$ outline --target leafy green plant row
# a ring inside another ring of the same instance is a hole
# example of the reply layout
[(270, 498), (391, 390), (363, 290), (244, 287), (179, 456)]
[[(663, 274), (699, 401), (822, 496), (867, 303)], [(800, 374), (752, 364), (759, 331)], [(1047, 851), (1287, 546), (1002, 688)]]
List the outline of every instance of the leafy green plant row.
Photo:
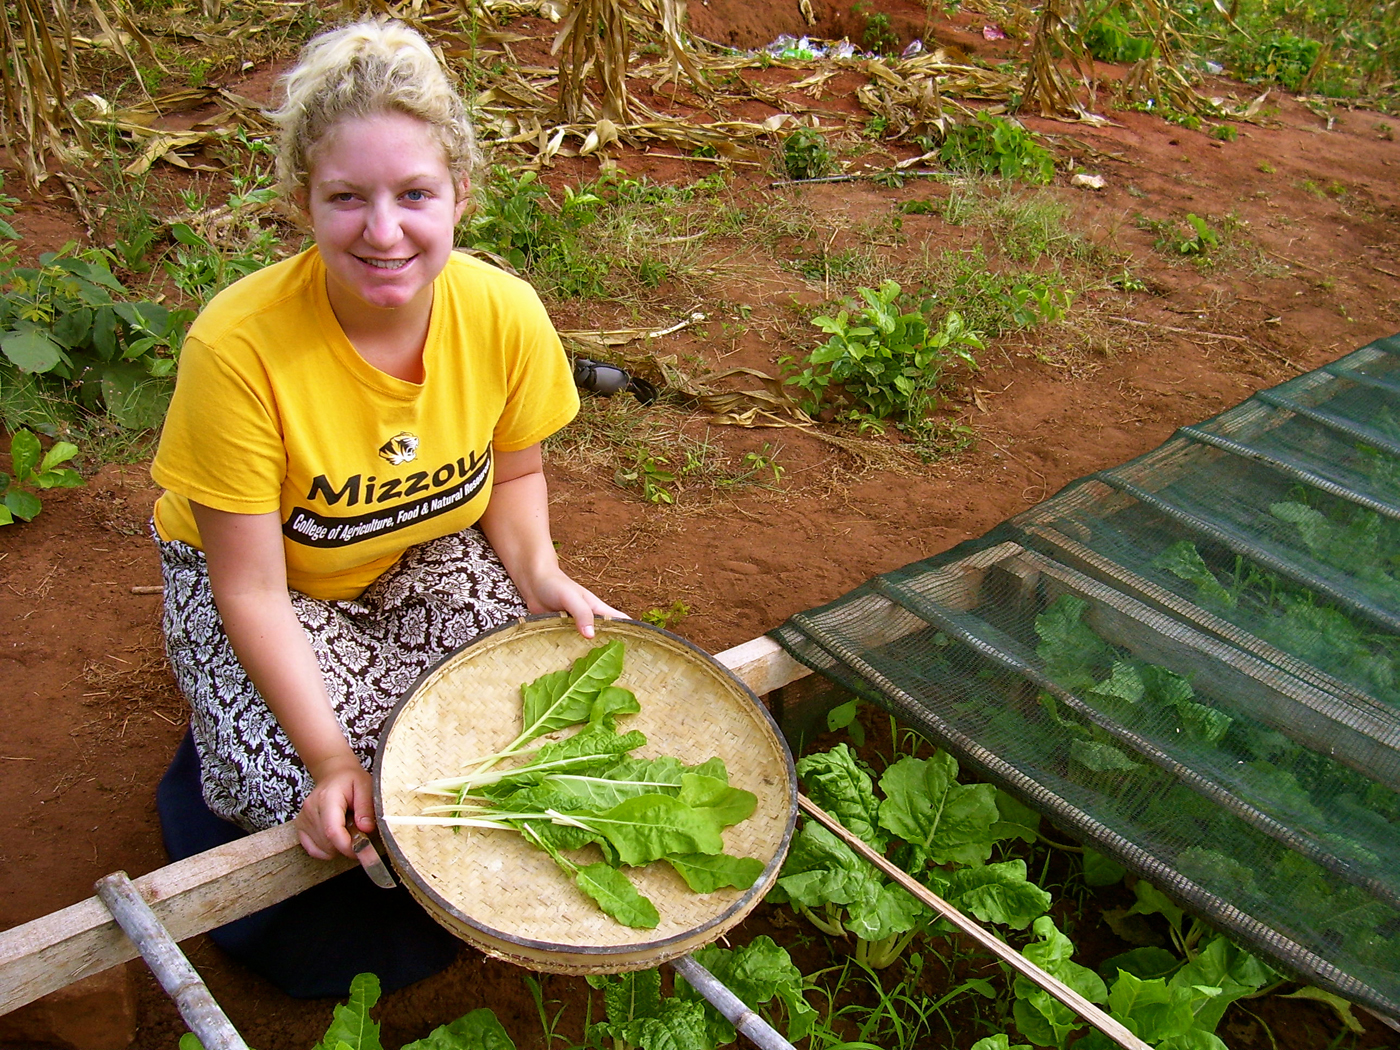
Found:
[[(1125, 915), (1162, 915), (1170, 925), (1179, 955), (1161, 948), (1136, 948), (1106, 960), (1098, 973), (1073, 961), (1074, 945), (1049, 915), (1052, 896), (1028, 879), (1024, 859), (990, 860), (1008, 841), (1036, 842), (1040, 816), (988, 784), (959, 784), (957, 763), (941, 750), (928, 760), (903, 757), (882, 773), (876, 794), (873, 780), (844, 745), (804, 757), (798, 767), (809, 795), (855, 833), (954, 906), (988, 923), (1031, 934), (1019, 950), (1029, 959), (1111, 1013), (1152, 1044), (1170, 1050), (1222, 1050), (1225, 1044), (1213, 1033), (1229, 1004), (1278, 980), (1271, 968), (1193, 920), (1144, 880), (1133, 884), (1137, 900)], [(891, 966), (918, 937), (949, 933), (953, 930), (818, 824), (808, 821), (801, 829), (769, 900), (789, 905), (829, 937), (854, 938), (856, 963), (871, 968)], [(1021, 1038), (1038, 1047), (1112, 1046), (1051, 996), (1018, 975), (1012, 983), (1011, 1015)], [(1092, 852), (1086, 854), (1086, 872), (1098, 886), (1121, 880), (1124, 870)], [(1006, 1050), (1012, 1040), (1003, 1032), (978, 1041), (973, 1050)], [(957, 991), (995, 994), (970, 985)]]

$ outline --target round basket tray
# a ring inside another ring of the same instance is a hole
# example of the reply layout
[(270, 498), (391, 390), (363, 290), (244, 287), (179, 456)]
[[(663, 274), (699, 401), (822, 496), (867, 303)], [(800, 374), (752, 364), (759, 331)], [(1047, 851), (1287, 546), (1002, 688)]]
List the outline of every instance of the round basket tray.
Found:
[[(757, 795), (755, 814), (724, 832), (726, 853), (762, 859), (765, 870), (751, 888), (696, 895), (665, 862), (625, 870), (639, 890), (657, 906), (661, 924), (653, 930), (629, 929), (602, 912), (551, 859), (513, 832), (380, 823), (384, 844), (407, 889), (439, 923), (486, 953), (537, 971), (580, 974), (618, 972), (652, 967), (708, 945), (744, 918), (776, 880), (795, 824), (797, 788), (792, 758), (774, 722), (752, 692), (708, 654), (670, 633), (633, 621), (599, 621), (596, 640), (582, 639), (570, 618), (552, 616), (527, 619), (481, 636), (443, 661), (410, 689), (386, 721), (374, 767), (376, 812), (409, 816), (420, 811), (426, 798), (412, 790), (426, 781), (460, 774), (473, 757), (495, 753), (521, 732), (521, 685), (563, 668), (598, 645), (620, 637), (626, 646), (623, 670), (616, 683), (635, 692), (641, 712), (619, 719), (619, 730), (642, 730), (648, 743), (633, 753), (641, 758), (671, 755), (691, 766), (717, 756), (725, 762), (731, 784)], [(591, 845), (575, 856), (587, 863), (602, 857)]]

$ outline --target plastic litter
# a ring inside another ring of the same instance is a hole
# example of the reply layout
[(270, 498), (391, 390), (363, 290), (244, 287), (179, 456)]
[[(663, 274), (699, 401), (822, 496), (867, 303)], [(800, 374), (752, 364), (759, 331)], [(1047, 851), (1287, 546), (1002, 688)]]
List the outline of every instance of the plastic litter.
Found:
[(660, 394), (655, 386), (647, 380), (632, 375), (619, 366), (584, 358), (575, 358), (573, 365), (573, 378), (577, 388), (606, 397), (622, 392), (631, 392), (644, 406), (653, 403)]

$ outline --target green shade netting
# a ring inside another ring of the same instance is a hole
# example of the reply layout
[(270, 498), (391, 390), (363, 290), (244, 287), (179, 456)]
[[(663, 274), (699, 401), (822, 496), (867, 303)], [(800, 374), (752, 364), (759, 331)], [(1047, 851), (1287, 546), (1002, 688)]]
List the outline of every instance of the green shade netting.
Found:
[(796, 615), (773, 634), (799, 660), (890, 710), (982, 773), (1290, 973), (1400, 1018), (1400, 337), (1391, 337), (1248, 400), (1123, 466), (1084, 478), (980, 539), (877, 578), (824, 607)]

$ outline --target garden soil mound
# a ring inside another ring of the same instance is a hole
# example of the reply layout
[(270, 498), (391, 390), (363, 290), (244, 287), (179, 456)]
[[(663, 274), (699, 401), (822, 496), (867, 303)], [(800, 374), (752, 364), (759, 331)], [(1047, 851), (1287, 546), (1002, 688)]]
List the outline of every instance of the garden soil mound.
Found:
[[(978, 535), (1081, 475), (1122, 462), (1161, 443), (1181, 424), (1199, 420), (1400, 327), (1400, 149), (1381, 115), (1347, 108), (1320, 115), (1298, 100), (1275, 93), (1273, 120), (1240, 126), (1237, 140), (1223, 142), (1136, 112), (1113, 111), (1109, 128), (1027, 121), (1108, 182), (1102, 192), (1072, 189), (1061, 174), (1054, 189), (1103, 243), (1126, 256), (1147, 290), (1129, 294), (1105, 285), (1076, 304), (1109, 325), (1096, 353), (1070, 352), (1054, 327), (997, 341), (954, 407), (976, 436), (971, 449), (927, 465), (890, 474), (800, 430), (709, 429), (709, 438), (737, 454), (779, 447), (781, 491), (742, 487), (665, 506), (648, 504), (606, 474), (555, 463), (551, 481), (556, 539), (568, 570), (634, 616), (682, 602), (688, 612), (673, 628), (713, 652), (745, 641), (879, 574)], [(153, 806), (154, 787), (185, 728), (185, 710), (163, 665), (158, 567), (147, 524), (156, 493), (143, 463), (102, 466), (84, 488), (50, 494), (34, 523), (0, 530), (0, 928), (22, 923), (89, 896), (95, 878), (119, 868), (137, 876), (165, 863)], [(523, 972), (466, 949), (447, 973), (385, 998), (379, 1010), (385, 1046), (397, 1046), (475, 1007), (491, 1006), (521, 1048), (546, 1045)], [(717, 369), (743, 364), (776, 373), (778, 352), (762, 325), (739, 323), (738, 306), (824, 302), (837, 292), (776, 269), (717, 292), (707, 321), (657, 341), (657, 351), (698, 357)], [(288, 1000), (199, 938), (185, 944), (190, 956), (249, 1043), (265, 1050), (306, 1050), (326, 1029), (331, 1003)], [(852, 16), (816, 0), (817, 25), (804, 24), (795, 3), (692, 0), (691, 24), (704, 37), (740, 47), (758, 47), (781, 34), (857, 35)], [(1237, 219), (1256, 255), (1202, 270), (1155, 250), (1135, 216), (1180, 217), (1186, 213)], [(887, 214), (901, 201), (947, 193), (930, 181), (883, 189), (868, 181), (802, 188), (805, 204), (858, 222)], [(27, 254), (86, 239), (82, 223), (60, 195), (22, 195), (16, 221)], [(1317, 1003), (1276, 1004), (1270, 1027), (1282, 1050), (1326, 1048), (1339, 1030), (1335, 1016)], [(133, 963), (139, 1048), (173, 1048), (183, 1029), (175, 1010), (141, 965)], [(984, 39), (981, 16), (963, 13), (934, 27), (938, 42), (993, 57), (1021, 45)], [(690, 182), (714, 170), (707, 164), (623, 152), (617, 160), (631, 175)], [(580, 980), (545, 978), (543, 996), (566, 1006), (560, 1032), (580, 1040), (587, 989)], [(1231, 1010), (1222, 1033), (1233, 1048), (1267, 1047), (1268, 1037), (1246, 1014)], [(938, 231), (950, 248), (967, 235), (930, 215), (909, 214), (902, 229), (911, 245)], [(875, 0), (906, 42), (925, 25), (923, 5)], [(853, 73), (829, 82), (821, 104), (836, 114), (855, 114)], [(777, 910), (761, 908), (741, 931), (794, 939)], [(555, 317), (562, 329), (629, 321), (571, 306)], [(569, 161), (547, 178), (555, 185), (596, 174), (595, 162)], [(260, 68), (232, 89), (265, 98), (274, 71)], [(740, 169), (755, 195), (768, 191), (771, 173)], [(1085, 938), (1105, 935), (1096, 915), (1086, 912), (1077, 923)], [(1220, 80), (1211, 90), (1247, 98), (1259, 91)], [(1357, 1046), (1391, 1045), (1373, 1025)], [(550, 30), (531, 21), (514, 28), (540, 33), (544, 56)], [(707, 421), (695, 415), (684, 424), (703, 437)]]

